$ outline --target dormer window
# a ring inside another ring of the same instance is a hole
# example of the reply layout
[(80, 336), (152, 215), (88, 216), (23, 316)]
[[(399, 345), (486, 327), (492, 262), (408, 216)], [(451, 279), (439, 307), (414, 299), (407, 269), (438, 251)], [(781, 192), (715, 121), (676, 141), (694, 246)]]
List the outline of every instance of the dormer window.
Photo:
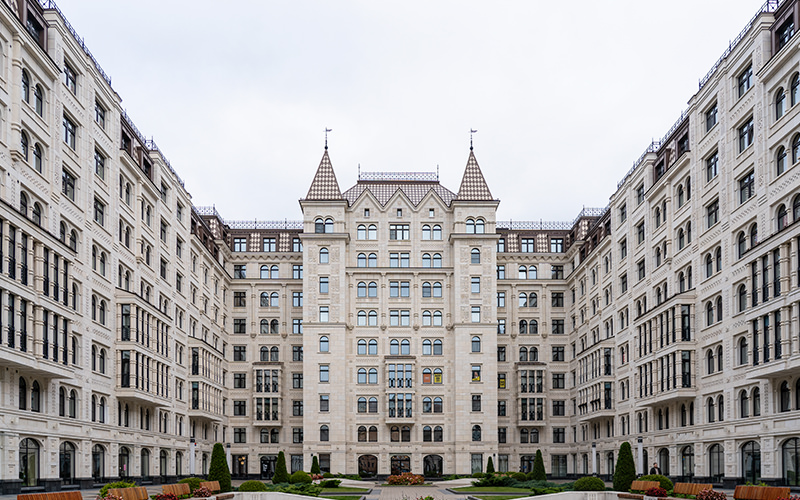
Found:
[(364, 211), (364, 217), (367, 218), (370, 216), (370, 210), (369, 208), (365, 208)]
[(431, 218), (435, 217), (435, 209), (431, 208), (430, 210), (429, 208), (429, 217)]
[(397, 210), (397, 217), (402, 217), (403, 215), (402, 210), (403, 209), (399, 208)]

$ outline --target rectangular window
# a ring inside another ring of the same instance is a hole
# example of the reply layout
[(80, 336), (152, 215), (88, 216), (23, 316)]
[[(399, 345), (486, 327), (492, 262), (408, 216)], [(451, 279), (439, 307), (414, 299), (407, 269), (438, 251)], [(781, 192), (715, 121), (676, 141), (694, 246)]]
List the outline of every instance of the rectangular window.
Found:
[[(497, 307), (506, 307), (505, 301), (506, 297), (505, 296), (505, 292), (497, 292)], [(474, 292), (472, 293), (476, 293), (478, 292)]]
[(565, 389), (565, 373), (552, 373), (552, 389)]
[(497, 279), (505, 279), (505, 266), (503, 265), (497, 265), (496, 270), (497, 275)]
[(506, 374), (504, 373), (498, 373), (498, 389), (506, 389), (507, 387), (506, 378)]
[(707, 228), (710, 228), (718, 222), (719, 218), (719, 203), (717, 199), (710, 204), (706, 207), (707, 217)]
[(565, 428), (561, 427), (555, 427), (557, 428), (553, 428), (553, 442), (556, 443), (565, 443)]
[(71, 119), (64, 115), (63, 118), (63, 140), (71, 149), (76, 150), (76, 132), (77, 128), (75, 124)]
[(481, 314), (480, 313), (480, 306), (471, 306), (471, 322), (474, 323), (479, 323)]
[(637, 244), (642, 244), (645, 240), (645, 223), (646, 222), (642, 221), (636, 226), (637, 240)]
[(233, 403), (233, 416), (246, 416), (246, 401), (242, 400), (234, 400)]
[(292, 388), (295, 389), (302, 389), (303, 387), (303, 374), (301, 373), (293, 373), (292, 376)]
[(644, 184), (640, 184), (636, 189), (636, 197), (637, 205), (641, 204), (644, 200)]
[(329, 412), (329, 395), (320, 395), (319, 410), (321, 412)]
[(243, 237), (238, 237), (233, 239), (234, 247), (233, 251), (236, 252), (246, 252), (247, 250), (247, 238)]
[(293, 270), (293, 279), (302, 279), (303, 277), (303, 266), (301, 265), (294, 265), (292, 266)]
[(564, 242), (563, 238), (551, 238), (550, 243), (550, 249), (551, 253), (562, 253), (564, 250)]
[(752, 65), (749, 65), (737, 78), (738, 86), (738, 97), (740, 98), (751, 88), (752, 84), (752, 75), (753, 77)]
[(106, 111), (104, 107), (100, 103), (96, 101), (95, 108), (95, 121), (101, 128), (105, 128), (105, 117)]
[(303, 332), (302, 323), (302, 319), (296, 318), (292, 320), (293, 328), (293, 334), (302, 334)]
[(328, 294), (329, 292), (329, 278), (327, 277), (320, 277), (319, 280), (319, 293), (322, 294)]
[(481, 380), (481, 366), (479, 365), (472, 365), (471, 368), (471, 372), (472, 382), (480, 382)]
[(62, 193), (71, 200), (75, 202), (75, 197), (76, 179), (70, 172), (63, 168), (62, 173)]
[(94, 205), (94, 219), (99, 225), (103, 226), (105, 218), (105, 204), (99, 200), (95, 198)]
[(246, 428), (234, 428), (234, 443), (246, 443)]
[(472, 395), (472, 411), (475, 412), (481, 412), (481, 406), (482, 408), (481, 401), (481, 395)]
[(521, 238), (520, 245), (520, 252), (525, 253), (531, 253), (535, 252), (535, 238)]
[(628, 283), (627, 274), (623, 274), (620, 279), (620, 285), (621, 293), (625, 293), (627, 291), (628, 287)]
[(233, 307), (246, 307), (246, 292), (242, 291), (233, 291)]
[(329, 320), (329, 307), (327, 306), (320, 306), (319, 309), (319, 322), (323, 323), (327, 323)]
[(409, 224), (390, 224), (389, 240), (410, 240), (410, 228)]
[(294, 239), (293, 237), (292, 247), (292, 251), (295, 252), (302, 252), (302, 244), (300, 238), (295, 237)]
[(564, 334), (565, 332), (564, 323), (564, 319), (556, 319), (552, 320), (552, 333), (558, 335)]
[(552, 307), (564, 307), (564, 293), (562, 292), (553, 292), (551, 296), (551, 303)]
[(551, 268), (551, 279), (564, 279), (564, 269), (563, 265), (552, 265)]
[(624, 239), (619, 243), (620, 251), (620, 258), (622, 259), (626, 258), (627, 254), (627, 241), (628, 240)]
[(246, 266), (242, 264), (243, 265), (234, 265), (234, 279), (246, 279)]
[(263, 244), (262, 251), (265, 252), (275, 252), (276, 250), (276, 238), (263, 238)]
[(471, 293), (475, 294), (479, 294), (480, 292), (480, 277), (476, 277), (475, 276), (471, 277)]
[(706, 159), (706, 182), (709, 182), (718, 175), (718, 151), (715, 151), (711, 156)]
[(646, 273), (645, 260), (643, 259), (637, 263), (637, 276), (638, 280), (641, 280), (645, 278)]
[(743, 152), (753, 143), (754, 137), (754, 131), (753, 118), (751, 117), (745, 124), (740, 127), (738, 132), (739, 138), (739, 153)]
[(246, 373), (233, 373), (233, 389), (242, 389), (246, 388)]
[(498, 407), (497, 416), (506, 416), (507, 410), (507, 404), (505, 400), (498, 400)]
[(242, 345), (233, 345), (233, 361), (246, 361), (246, 346)]
[(564, 346), (553, 346), (552, 349), (552, 359), (554, 362), (557, 361), (565, 361), (565, 353)]
[(716, 102), (705, 112), (706, 126), (706, 132), (710, 131), (717, 123), (717, 104)]
[(565, 400), (553, 400), (552, 403), (552, 408), (553, 408), (552, 412), (553, 416), (565, 416)]
[(233, 334), (246, 334), (246, 324), (247, 320), (244, 318), (234, 318), (233, 323)]
[(620, 224), (626, 221), (627, 217), (627, 209), (626, 204), (623, 204), (619, 209)]
[(740, 204), (744, 203), (751, 198), (755, 194), (754, 175), (754, 171), (750, 171), (746, 176), (739, 180), (739, 200)]
[(788, 44), (789, 40), (791, 39), (794, 34), (794, 22), (793, 15), (790, 15), (788, 19), (777, 29), (776, 34), (777, 48), (779, 50)]
[(101, 179), (105, 180), (105, 157), (97, 150), (95, 150), (95, 174)]

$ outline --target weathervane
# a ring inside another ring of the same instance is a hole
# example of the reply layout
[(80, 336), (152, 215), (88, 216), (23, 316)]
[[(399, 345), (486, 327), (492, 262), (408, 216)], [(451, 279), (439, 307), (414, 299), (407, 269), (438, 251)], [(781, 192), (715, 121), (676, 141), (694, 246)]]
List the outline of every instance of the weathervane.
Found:
[(332, 130), (333, 129), (325, 128), (325, 150), (329, 149), (328, 148), (327, 140), (328, 132), (331, 132)]
[(474, 129), (470, 129), (470, 149), (472, 152), (473, 148), (473, 134), (477, 132), (478, 131)]

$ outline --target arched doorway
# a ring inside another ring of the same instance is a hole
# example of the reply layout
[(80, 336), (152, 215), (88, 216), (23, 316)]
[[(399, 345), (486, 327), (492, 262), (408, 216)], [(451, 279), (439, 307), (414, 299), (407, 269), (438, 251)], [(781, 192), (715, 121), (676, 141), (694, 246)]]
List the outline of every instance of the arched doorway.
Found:
[(201, 468), (203, 476), (208, 474), (208, 455), (207, 453), (203, 453), (201, 462), (202, 468)]
[(149, 477), (151, 473), (150, 470), (150, 451), (147, 449), (142, 449), (140, 457), (140, 476), (143, 478)]
[(681, 472), (683, 477), (690, 478), (694, 476), (694, 455), (693, 446), (689, 445), (683, 448), (681, 454)]
[(369, 477), (377, 475), (378, 467), (378, 459), (373, 455), (363, 455), (358, 458), (358, 465), (359, 475), (363, 477)]
[[(670, 473), (670, 463), (669, 450), (666, 448), (661, 448), (658, 453), (658, 466), (660, 470), (662, 475), (668, 476)], [(647, 467), (648, 462), (645, 462), (645, 467)]]
[(582, 457), (582, 471), (584, 475), (586, 475), (590, 474), (589, 469), (589, 467), (588, 454), (583, 454)]
[(745, 481), (754, 484), (758, 484), (760, 480), (761, 469), (760, 456), (760, 445), (754, 441), (748, 441), (742, 448), (742, 473), (745, 479)]
[(721, 444), (715, 443), (709, 449), (709, 474), (712, 482), (721, 482), (724, 475), (724, 449)]
[(794, 486), (800, 486), (800, 439), (796, 438), (791, 438), (784, 442), (782, 446), (782, 457), (783, 477), (787, 485)]
[(261, 479), (271, 479), (275, 472), (275, 468), (277, 460), (277, 455), (262, 455), (260, 458), (260, 475)]
[(131, 472), (130, 467), (130, 450), (126, 447), (120, 447), (118, 455), (118, 465), (119, 473), (118, 471), (120, 477), (129, 477)]
[(20, 442), (19, 455), (19, 474), (22, 481), (22, 486), (37, 486), (39, 478), (39, 446), (38, 442), (27, 437)]
[(647, 449), (642, 449), (643, 455), (643, 462), (642, 462), (644, 470), (643, 469), (642, 474), (646, 474), (649, 470), (650, 466), (649, 455)]
[(441, 456), (437, 455), (426, 455), (423, 460), (423, 472), (426, 477), (441, 477), (443, 473), (443, 460)]
[(248, 470), (248, 455), (232, 455), (232, 461), (233, 465), (232, 476), (238, 478), (243, 478), (247, 476)]
[(59, 476), (62, 481), (62, 484), (73, 484), (75, 476), (75, 446), (71, 443), (66, 441), (61, 443), (59, 450)]
[(166, 478), (168, 470), (168, 454), (166, 450), (161, 450), (159, 454), (159, 473), (162, 478)]
[(614, 456), (613, 452), (608, 452), (607, 455), (607, 464), (606, 469), (607, 467), (607, 473), (609, 476), (613, 476), (614, 472)]
[(407, 455), (395, 455), (391, 457), (391, 475), (397, 475), (411, 471), (410, 464), (410, 457)]
[(176, 476), (180, 478), (183, 475), (182, 470), (183, 455), (181, 451), (177, 451), (175, 457), (175, 467), (176, 473), (175, 471)]
[(101, 482), (105, 476), (105, 448), (101, 445), (97, 444), (92, 447), (92, 476), (95, 482)]

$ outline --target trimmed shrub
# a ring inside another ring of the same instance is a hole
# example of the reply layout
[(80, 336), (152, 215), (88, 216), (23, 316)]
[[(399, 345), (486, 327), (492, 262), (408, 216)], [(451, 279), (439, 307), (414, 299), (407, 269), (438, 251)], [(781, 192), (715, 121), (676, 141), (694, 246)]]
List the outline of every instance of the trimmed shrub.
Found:
[(668, 491), (675, 489), (673, 483), (670, 479), (663, 475), (643, 475), (636, 480), (641, 481), (657, 481), (660, 483), (660, 487)]
[(136, 487), (136, 483), (132, 482), (120, 481), (109, 483), (100, 488), (99, 497), (103, 498), (105, 497), (109, 489), (127, 488)]
[[(696, 496), (696, 500), (727, 500), (727, 496), (724, 492), (720, 491), (716, 491), (711, 489), (701, 490)], [(800, 496), (795, 496), (794, 499), (800, 499)]]
[(305, 472), (301, 470), (298, 470), (291, 475), (289, 481), (291, 484), (306, 483), (311, 483), (312, 479), (310, 475)]
[(500, 475), (486, 475), (485, 477), (478, 480), (472, 482), (473, 486), (484, 487), (491, 487), (512, 486), (515, 482), (513, 478), (508, 476)]
[(514, 479), (515, 481), (522, 482), (527, 481), (527, 474), (522, 472), (513, 472), (510, 477)]
[(223, 445), (220, 443), (216, 443), (213, 448), (207, 481), (218, 481), (219, 483), (221, 492), (227, 492), (231, 491), (231, 475), (228, 466)]
[(185, 483), (189, 484), (190, 490), (192, 493), (199, 488), (201, 483), (204, 479), (197, 477), (190, 477), (179, 480), (178, 483)]
[(626, 441), (621, 444), (619, 452), (616, 466), (613, 478), (613, 490), (621, 492), (629, 492), (632, 483), (636, 478), (636, 474), (632, 452), (630, 443)]
[(472, 478), (483, 478), (485, 477), (485, 473), (481, 472), (476, 472), (471, 475)]
[(603, 480), (599, 478), (595, 477), (587, 476), (588, 477), (583, 477), (575, 481), (573, 488), (576, 491), (605, 491), (606, 488)]
[(271, 481), (275, 484), (285, 483), (289, 483), (290, 479), (286, 467), (285, 455), (283, 451), (280, 451), (277, 459), (275, 471)]
[(533, 475), (532, 479), (537, 480), (546, 481), (547, 478), (542, 454), (540, 450), (537, 450), (534, 460), (533, 469), (532, 468)]
[(320, 474), (321, 472), (317, 456), (313, 456), (312, 461), (312, 465), (310, 470), (311, 474)]
[(249, 480), (244, 482), (239, 486), (238, 491), (243, 492), (261, 492), (268, 491), (267, 485), (260, 481), (253, 480)]
[(495, 472), (493, 461), (492, 457), (490, 456), (488, 459), (487, 468), (486, 470), (487, 474), (494, 474)]
[(332, 478), (336, 477), (335, 475), (329, 472), (326, 472), (322, 474), (323, 476), (323, 478)]
[(328, 479), (330, 480), (325, 480), (320, 482), (319, 485), (323, 488), (338, 488), (341, 483), (341, 480), (335, 479)]

